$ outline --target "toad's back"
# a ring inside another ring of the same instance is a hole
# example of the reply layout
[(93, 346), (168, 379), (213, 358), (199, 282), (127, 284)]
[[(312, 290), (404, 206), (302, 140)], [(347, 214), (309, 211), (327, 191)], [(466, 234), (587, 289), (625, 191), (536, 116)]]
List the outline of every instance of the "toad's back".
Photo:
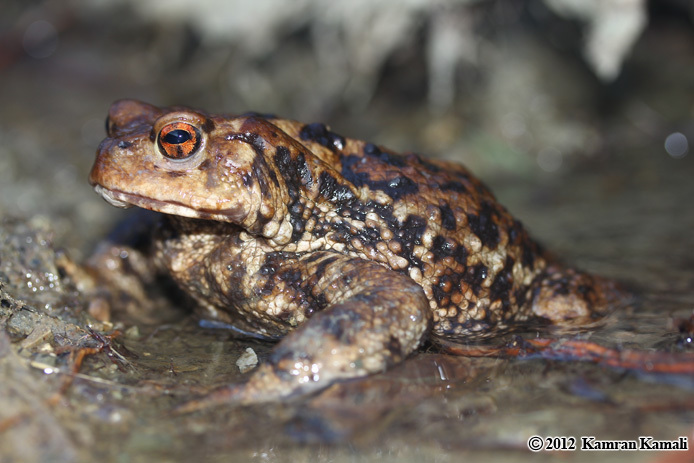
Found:
[[(304, 124), (283, 120), (270, 120), (333, 169), (320, 171), (318, 178), (322, 200), (328, 200), (330, 204), (325, 220), (317, 219), (298, 241), (305, 241), (325, 237), (328, 247), (363, 258), (377, 261), (409, 276), (423, 287), (433, 312), (435, 336), (465, 338), (490, 336), (534, 315), (553, 321), (588, 319), (604, 310), (612, 284), (581, 273), (551, 265), (539, 246), (530, 238), (520, 222), (514, 219), (486, 187), (465, 168), (456, 164), (425, 159), (413, 154), (401, 155), (370, 143), (344, 138), (331, 132), (322, 124)], [(297, 230), (305, 230), (303, 215), (293, 221)], [(296, 164), (289, 166), (288, 172), (308, 170)]]

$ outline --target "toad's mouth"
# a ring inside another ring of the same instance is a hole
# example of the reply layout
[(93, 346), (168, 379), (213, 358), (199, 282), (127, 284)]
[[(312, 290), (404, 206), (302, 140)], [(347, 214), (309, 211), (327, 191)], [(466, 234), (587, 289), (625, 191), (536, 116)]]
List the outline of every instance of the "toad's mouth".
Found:
[(116, 207), (123, 208), (129, 208), (134, 206), (162, 213), (184, 217), (204, 219), (236, 223), (238, 223), (244, 219), (246, 215), (242, 208), (225, 209), (221, 210), (195, 209), (180, 203), (173, 201), (162, 201), (116, 190), (109, 189), (103, 186), (97, 184), (93, 187), (99, 195), (110, 204)]
[[(136, 205), (134, 201), (133, 195), (129, 195), (125, 193), (110, 190), (100, 185), (95, 185), (94, 188), (97, 193), (102, 196), (102, 198), (115, 207), (127, 209)], [(120, 199), (122, 198), (130, 198), (128, 199)]]

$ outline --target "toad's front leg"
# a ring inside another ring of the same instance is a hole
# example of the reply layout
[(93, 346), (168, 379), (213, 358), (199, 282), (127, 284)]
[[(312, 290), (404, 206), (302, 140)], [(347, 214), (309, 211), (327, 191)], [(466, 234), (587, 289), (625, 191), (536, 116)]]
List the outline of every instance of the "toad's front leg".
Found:
[(430, 325), (429, 304), (421, 287), (408, 277), (372, 262), (326, 253), (319, 259), (313, 259), (309, 267), (321, 267), (322, 276), (308, 288), (314, 296), (326, 298), (328, 306), (285, 337), (272, 352), (268, 361), (253, 372), (247, 383), (219, 389), (200, 401), (187, 403), (182, 410), (188, 411), (227, 401), (246, 403), (271, 401), (291, 396), (307, 394), (323, 389), (337, 381), (361, 377), (379, 372), (402, 360), (419, 346)]

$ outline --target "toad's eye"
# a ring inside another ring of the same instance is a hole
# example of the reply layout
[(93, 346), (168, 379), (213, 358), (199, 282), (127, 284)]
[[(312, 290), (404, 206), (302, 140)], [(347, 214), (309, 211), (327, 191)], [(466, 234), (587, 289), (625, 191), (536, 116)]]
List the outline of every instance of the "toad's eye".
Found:
[(198, 129), (191, 125), (185, 122), (173, 122), (162, 128), (159, 134), (157, 142), (160, 152), (165, 156), (171, 159), (178, 160), (183, 160), (195, 154), (199, 149), (201, 142), (201, 135)]

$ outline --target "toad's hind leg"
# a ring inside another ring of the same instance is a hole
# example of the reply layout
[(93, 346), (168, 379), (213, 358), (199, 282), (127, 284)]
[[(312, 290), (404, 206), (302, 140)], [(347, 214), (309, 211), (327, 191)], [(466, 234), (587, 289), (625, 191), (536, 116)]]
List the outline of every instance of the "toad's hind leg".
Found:
[(422, 288), (407, 276), (390, 270), (372, 262), (326, 253), (320, 260), (312, 259), (310, 267), (321, 267), (320, 277), (307, 288), (315, 297), (324, 297), (328, 303), (327, 307), (314, 315), (294, 331), (289, 333), (273, 350), (267, 362), (258, 367), (245, 384), (229, 386), (218, 390), (199, 401), (186, 404), (181, 410), (188, 411), (223, 402), (251, 403), (272, 401), (291, 396), (308, 394), (322, 389), (340, 380), (356, 378), (383, 371), (391, 365), (401, 361), (418, 347), (430, 325), (430, 308)]
[(618, 303), (629, 298), (628, 293), (624, 290), (614, 281), (560, 266), (556, 264), (551, 264), (532, 283), (530, 291), (530, 310), (534, 316), (544, 318), (556, 324), (579, 324), (588, 323), (604, 316)]

